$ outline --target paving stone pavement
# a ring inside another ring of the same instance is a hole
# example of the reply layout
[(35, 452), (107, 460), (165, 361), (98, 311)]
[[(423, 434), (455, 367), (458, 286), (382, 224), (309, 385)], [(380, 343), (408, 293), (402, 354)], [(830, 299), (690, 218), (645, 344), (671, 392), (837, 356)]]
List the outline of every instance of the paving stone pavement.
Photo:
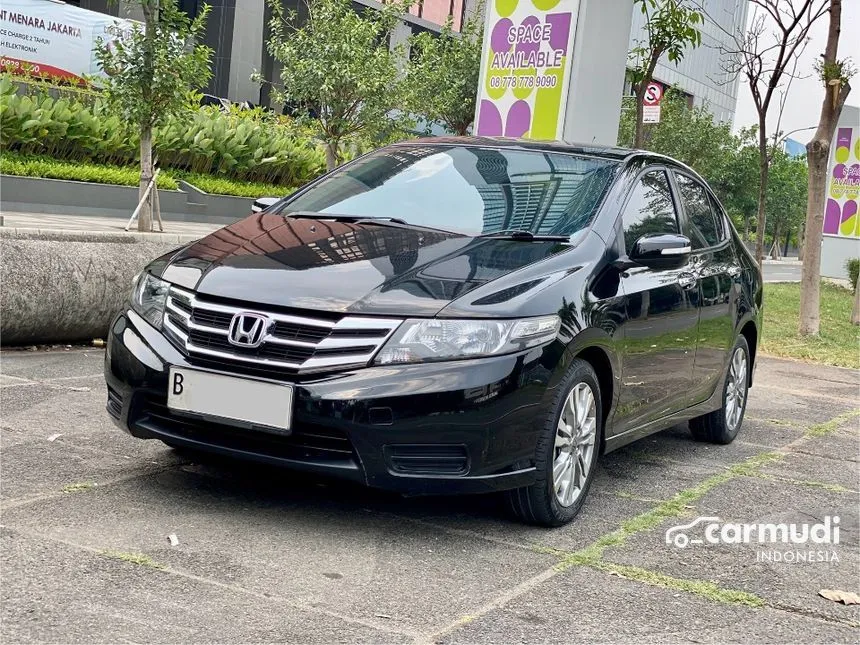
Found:
[[(103, 351), (92, 349), (0, 352), (0, 541), (0, 642), (293, 642), (473, 643), (524, 642), (859, 642), (860, 610), (820, 598), (823, 587), (860, 592), (860, 458), (860, 376), (853, 371), (765, 358), (760, 361), (742, 434), (729, 447), (698, 444), (678, 426), (603, 457), (588, 501), (576, 522), (555, 531), (520, 525), (508, 517), (495, 497), (409, 498), (218, 459), (188, 457), (153, 441), (135, 441), (115, 428), (104, 411)], [(773, 552), (809, 551), (793, 545), (701, 544), (680, 549), (665, 543), (665, 531), (700, 516), (719, 517), (722, 522), (821, 522), (825, 516), (839, 516), (840, 544), (813, 547), (827, 552), (827, 562), (775, 562)]]
[[(128, 219), (109, 217), (37, 213), (26, 213), (3, 211), (3, 226), (7, 228), (62, 230), (96, 232), (122, 232), (128, 224)], [(179, 234), (196, 238), (202, 237), (222, 227), (222, 224), (215, 224), (167, 220), (163, 222), (164, 232)], [(136, 222), (131, 230), (136, 232)], [(159, 227), (156, 222), (155, 229)]]

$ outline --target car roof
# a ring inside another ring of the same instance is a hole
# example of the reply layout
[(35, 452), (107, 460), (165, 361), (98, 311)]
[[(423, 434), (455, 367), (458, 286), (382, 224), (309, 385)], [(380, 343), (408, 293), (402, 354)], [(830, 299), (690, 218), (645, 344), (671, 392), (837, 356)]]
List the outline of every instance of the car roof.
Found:
[(517, 148), (521, 149), (585, 155), (612, 159), (619, 161), (623, 161), (633, 156), (645, 155), (651, 157), (659, 158), (661, 156), (646, 151), (612, 146), (605, 146), (590, 144), (573, 143), (557, 140), (537, 140), (507, 137), (451, 136), (449, 137), (427, 137), (405, 141), (394, 145), (458, 145), (503, 148)]

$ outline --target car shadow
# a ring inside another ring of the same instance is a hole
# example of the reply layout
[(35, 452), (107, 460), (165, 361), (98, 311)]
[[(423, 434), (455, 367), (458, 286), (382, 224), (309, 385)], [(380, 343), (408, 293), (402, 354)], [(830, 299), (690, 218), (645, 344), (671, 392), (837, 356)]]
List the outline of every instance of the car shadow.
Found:
[[(394, 515), (413, 520), (424, 520), (431, 518), (473, 520), (475, 525), (496, 524), (520, 524), (508, 510), (502, 493), (441, 496), (408, 496), (320, 475), (296, 472), (274, 466), (243, 461), (203, 452), (176, 449), (172, 451), (182, 460), (181, 471), (193, 477), (179, 480), (188, 484), (183, 493), (192, 496), (202, 489), (221, 499), (239, 499), (252, 506), (280, 508), (289, 512), (337, 510), (346, 513), (365, 511)], [(676, 453), (679, 460), (684, 459), (684, 454), (701, 446), (691, 439), (685, 426), (678, 426), (648, 437), (648, 446), (638, 442), (601, 457), (585, 508), (598, 504), (597, 498), (601, 496), (630, 496), (630, 490), (641, 484), (643, 498), (668, 495), (672, 491), (655, 491), (649, 482), (650, 478), (665, 479), (665, 470), (678, 467), (665, 457)]]

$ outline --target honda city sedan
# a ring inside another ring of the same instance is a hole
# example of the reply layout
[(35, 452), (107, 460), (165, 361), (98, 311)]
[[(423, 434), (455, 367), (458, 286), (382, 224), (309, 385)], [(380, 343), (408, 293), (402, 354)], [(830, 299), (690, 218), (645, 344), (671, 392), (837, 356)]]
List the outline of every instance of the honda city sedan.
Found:
[(552, 527), (569, 522), (583, 506), (601, 455), (654, 432), (687, 422), (695, 440), (726, 444), (741, 430), (761, 330), (763, 278), (708, 184), (685, 164), (644, 151), (508, 139), (437, 138), (393, 144), (349, 162), (260, 211), (151, 262), (137, 279), (127, 307), (113, 321), (106, 354), (107, 412), (133, 437), (337, 477), (410, 495), (504, 492), (514, 513), (525, 521)]

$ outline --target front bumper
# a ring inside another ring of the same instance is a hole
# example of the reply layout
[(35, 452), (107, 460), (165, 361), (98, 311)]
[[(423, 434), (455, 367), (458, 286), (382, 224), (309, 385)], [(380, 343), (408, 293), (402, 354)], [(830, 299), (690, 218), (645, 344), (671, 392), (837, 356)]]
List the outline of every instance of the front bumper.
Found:
[(556, 384), (553, 375), (562, 350), (555, 343), (514, 355), (432, 364), (370, 367), (337, 373), (289, 378), (294, 387), (294, 408), (291, 433), (284, 436), (175, 413), (166, 406), (169, 366), (200, 368), (132, 310), (119, 314), (110, 328), (104, 373), (108, 387), (108, 411), (120, 427), (137, 438), (158, 438), (168, 443), (286, 467), (345, 478), (371, 486), (412, 494), (478, 493), (527, 486), (534, 481), (534, 449)]

